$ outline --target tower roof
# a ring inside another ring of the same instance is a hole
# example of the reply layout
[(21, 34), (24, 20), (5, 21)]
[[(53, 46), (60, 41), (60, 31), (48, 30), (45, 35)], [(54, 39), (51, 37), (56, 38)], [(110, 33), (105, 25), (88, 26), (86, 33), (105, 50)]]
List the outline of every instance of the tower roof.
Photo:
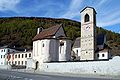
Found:
[(92, 7), (86, 6), (88, 7), (83, 8), (80, 12), (80, 13), (84, 11), (86, 8), (90, 8), (94, 10), (95, 14), (97, 14), (94, 8)]

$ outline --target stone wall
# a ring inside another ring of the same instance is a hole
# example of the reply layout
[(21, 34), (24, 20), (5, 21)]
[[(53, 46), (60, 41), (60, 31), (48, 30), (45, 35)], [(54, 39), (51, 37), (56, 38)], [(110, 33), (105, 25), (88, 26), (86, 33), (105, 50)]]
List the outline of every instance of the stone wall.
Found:
[(81, 62), (69, 62), (53, 63), (46, 63), (40, 64), (39, 69), (39, 71), (45, 72), (49, 72), (64, 73), (68, 73), (83, 74), (92, 74), (107, 75), (120, 75), (120, 57), (117, 56), (112, 59), (108, 61), (97, 61)]

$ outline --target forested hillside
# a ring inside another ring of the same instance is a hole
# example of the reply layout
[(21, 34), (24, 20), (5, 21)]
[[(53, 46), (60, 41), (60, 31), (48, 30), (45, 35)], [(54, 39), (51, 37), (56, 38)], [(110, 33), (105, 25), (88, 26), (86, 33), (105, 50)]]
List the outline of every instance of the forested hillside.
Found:
[[(70, 39), (74, 40), (78, 37), (80, 36), (80, 22), (75, 21), (67, 19), (62, 19), (46, 18), (30, 17), (14, 17), (10, 18), (0, 18), (0, 46), (9, 45), (13, 46), (26, 48), (31, 49), (32, 47), (32, 38), (36, 35), (36, 31), (38, 27), (40, 27), (47, 28), (52, 26), (56, 24), (60, 24), (62, 23), (64, 28), (67, 35)], [(114, 51), (114, 53), (120, 53), (119, 51), (120, 49), (120, 34), (109, 31), (102, 28), (97, 28), (97, 33), (102, 33), (106, 34), (107, 38), (107, 43)]]

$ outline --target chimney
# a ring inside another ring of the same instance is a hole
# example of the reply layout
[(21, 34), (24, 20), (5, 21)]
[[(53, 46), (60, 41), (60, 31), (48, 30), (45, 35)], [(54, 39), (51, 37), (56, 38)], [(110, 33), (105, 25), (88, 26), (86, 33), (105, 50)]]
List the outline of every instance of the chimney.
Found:
[(44, 29), (41, 27), (37, 29), (37, 34), (38, 34)]
[(24, 52), (28, 51), (26, 50), (25, 48)]

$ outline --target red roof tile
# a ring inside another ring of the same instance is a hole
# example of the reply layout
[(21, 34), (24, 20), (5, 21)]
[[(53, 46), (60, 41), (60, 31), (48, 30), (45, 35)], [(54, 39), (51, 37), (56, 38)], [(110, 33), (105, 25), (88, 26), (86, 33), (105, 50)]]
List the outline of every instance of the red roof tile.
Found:
[(40, 40), (46, 38), (52, 38), (52, 35), (53, 37), (62, 25), (56, 25), (47, 29), (45, 29), (34, 37), (32, 40), (35, 41), (36, 40)]

